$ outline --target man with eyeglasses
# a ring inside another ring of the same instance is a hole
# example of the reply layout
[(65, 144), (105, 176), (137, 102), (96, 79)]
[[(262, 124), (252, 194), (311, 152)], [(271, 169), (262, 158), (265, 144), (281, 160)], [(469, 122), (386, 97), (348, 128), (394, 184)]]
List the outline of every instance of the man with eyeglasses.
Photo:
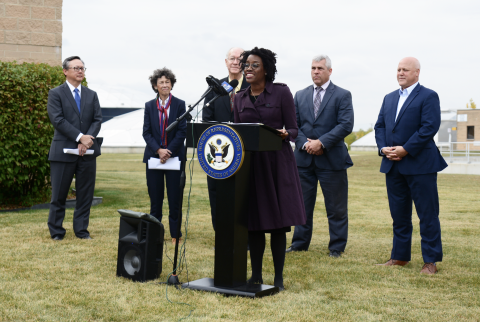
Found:
[[(49, 91), (47, 109), (50, 120), (55, 130), (49, 153), (49, 159), (51, 167), (51, 174), (52, 194), (48, 224), (52, 240), (62, 240), (66, 232), (62, 225), (65, 215), (65, 204), (72, 180), (75, 174), (76, 200), (76, 205), (73, 217), (73, 229), (76, 236), (81, 239), (91, 239), (88, 229), (90, 209), (92, 203), (95, 183), (96, 169), (96, 157), (100, 155), (100, 146), (95, 138), (100, 131), (102, 119), (100, 104), (96, 93), (88, 88), (80, 85), (84, 78), (86, 69), (82, 60), (77, 55), (65, 59), (63, 63), (63, 72), (66, 78), (65, 83)], [(78, 155), (65, 153), (63, 149), (78, 149)]]
[[(218, 99), (208, 107), (204, 108), (202, 112), (202, 120), (205, 121), (228, 122), (234, 122), (233, 104), (234, 94), (241, 90), (248, 87), (249, 85), (244, 79), (240, 61), (241, 55), (244, 51), (242, 48), (234, 47), (228, 50), (225, 60), (225, 62), (228, 72), (228, 76), (220, 80), (221, 82), (225, 81), (229, 83), (232, 79), (237, 79), (239, 84), (229, 96), (223, 96)], [(207, 176), (207, 182), (208, 186), (211, 210), (212, 222), (215, 231), (215, 219), (216, 211), (215, 207), (216, 203), (216, 180)], [(213, 92), (206, 97), (204, 103), (209, 102), (214, 96)]]

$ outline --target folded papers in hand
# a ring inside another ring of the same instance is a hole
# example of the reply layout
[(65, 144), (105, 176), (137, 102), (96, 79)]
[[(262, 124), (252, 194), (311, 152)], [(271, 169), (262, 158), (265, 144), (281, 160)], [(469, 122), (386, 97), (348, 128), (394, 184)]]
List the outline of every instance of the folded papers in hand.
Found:
[(168, 159), (165, 164), (162, 164), (158, 158), (150, 158), (148, 161), (148, 167), (149, 169), (168, 170), (180, 170), (180, 165), (181, 163), (178, 157), (174, 157)]
[[(79, 151), (78, 147), (77, 149), (65, 149), (67, 148), (63, 149), (64, 153), (68, 154), (79, 155)], [(86, 155), (93, 155), (94, 151), (95, 150), (86, 150), (85, 156)]]

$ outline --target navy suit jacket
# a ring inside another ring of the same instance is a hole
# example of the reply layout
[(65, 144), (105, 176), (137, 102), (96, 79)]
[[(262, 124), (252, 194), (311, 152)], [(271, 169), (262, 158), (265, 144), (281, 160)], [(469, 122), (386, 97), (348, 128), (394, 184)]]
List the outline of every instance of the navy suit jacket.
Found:
[[(159, 120), (159, 114), (155, 98), (145, 104), (143, 135), (146, 145), (143, 161), (146, 164), (151, 157), (159, 158), (156, 152), (160, 147), (161, 135)], [(185, 156), (184, 141), (186, 137), (186, 119), (184, 118), (178, 125), (177, 127), (167, 134), (167, 149), (172, 152), (172, 157), (176, 157), (178, 156), (181, 161)], [(186, 111), (186, 106), (184, 101), (172, 96), (172, 101), (170, 106), (169, 123), (170, 125), (172, 123)]]
[[(47, 109), (50, 120), (55, 130), (48, 157), (49, 161), (74, 162), (81, 156), (63, 153), (63, 148), (77, 149), (79, 144), (76, 139), (80, 133), (92, 136), (96, 138), (100, 130), (102, 121), (102, 115), (97, 93), (81, 85), (81, 104), (80, 113), (68, 85), (65, 83), (50, 90), (48, 97)], [(101, 154), (100, 145), (97, 140), (93, 140), (94, 144), (91, 148), (95, 153), (92, 155), (84, 155), (82, 158), (87, 161), (92, 160)]]
[[(298, 135), (295, 141), (296, 147), (294, 154), (296, 159), (297, 166), (302, 167), (308, 167), (312, 162), (312, 158), (314, 158), (316, 167), (320, 169), (335, 170), (342, 170), (352, 166), (353, 164), (343, 139), (352, 132), (354, 121), (354, 113), (352, 103), (352, 97), (350, 92), (342, 88), (335, 85), (331, 82), (327, 88), (321, 104), (317, 118), (314, 118), (313, 93), (314, 89), (313, 84), (297, 92), (294, 99), (298, 129)], [(316, 156), (307, 153), (302, 147), (307, 142), (307, 138), (320, 140), (324, 146), (324, 155)]]
[(402, 146), (409, 153), (400, 161), (392, 161), (384, 156), (381, 165), (380, 172), (384, 173), (388, 173), (392, 167), (393, 162), (398, 162), (398, 169), (401, 174), (406, 175), (413, 175), (434, 173), (445, 169), (447, 165), (440, 153), (434, 141), (434, 137), (440, 128), (441, 116), (439, 98), (436, 92), (418, 84), (414, 89), (402, 106), (396, 121), (395, 119), (399, 98), (399, 91), (396, 90), (385, 96), (375, 127), (375, 136), (380, 155), (380, 150), (385, 147), (396, 146)]

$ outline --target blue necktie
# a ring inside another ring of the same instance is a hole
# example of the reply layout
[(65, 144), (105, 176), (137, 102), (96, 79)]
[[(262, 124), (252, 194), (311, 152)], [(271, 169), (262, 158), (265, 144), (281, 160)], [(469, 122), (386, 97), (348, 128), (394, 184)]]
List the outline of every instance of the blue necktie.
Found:
[(75, 93), (75, 100), (78, 108), (79, 114), (81, 111), (80, 109), (81, 99), (78, 93), (79, 91), (77, 87), (74, 91)]

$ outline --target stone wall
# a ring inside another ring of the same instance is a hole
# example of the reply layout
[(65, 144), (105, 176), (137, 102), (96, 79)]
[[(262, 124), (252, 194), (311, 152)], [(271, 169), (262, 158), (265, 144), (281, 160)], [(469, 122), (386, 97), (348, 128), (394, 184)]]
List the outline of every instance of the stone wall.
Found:
[(62, 0), (0, 0), (0, 61), (16, 61), (20, 63), (24, 62), (45, 63), (56, 66), (61, 65), (62, 51), (61, 53), (62, 41)]

